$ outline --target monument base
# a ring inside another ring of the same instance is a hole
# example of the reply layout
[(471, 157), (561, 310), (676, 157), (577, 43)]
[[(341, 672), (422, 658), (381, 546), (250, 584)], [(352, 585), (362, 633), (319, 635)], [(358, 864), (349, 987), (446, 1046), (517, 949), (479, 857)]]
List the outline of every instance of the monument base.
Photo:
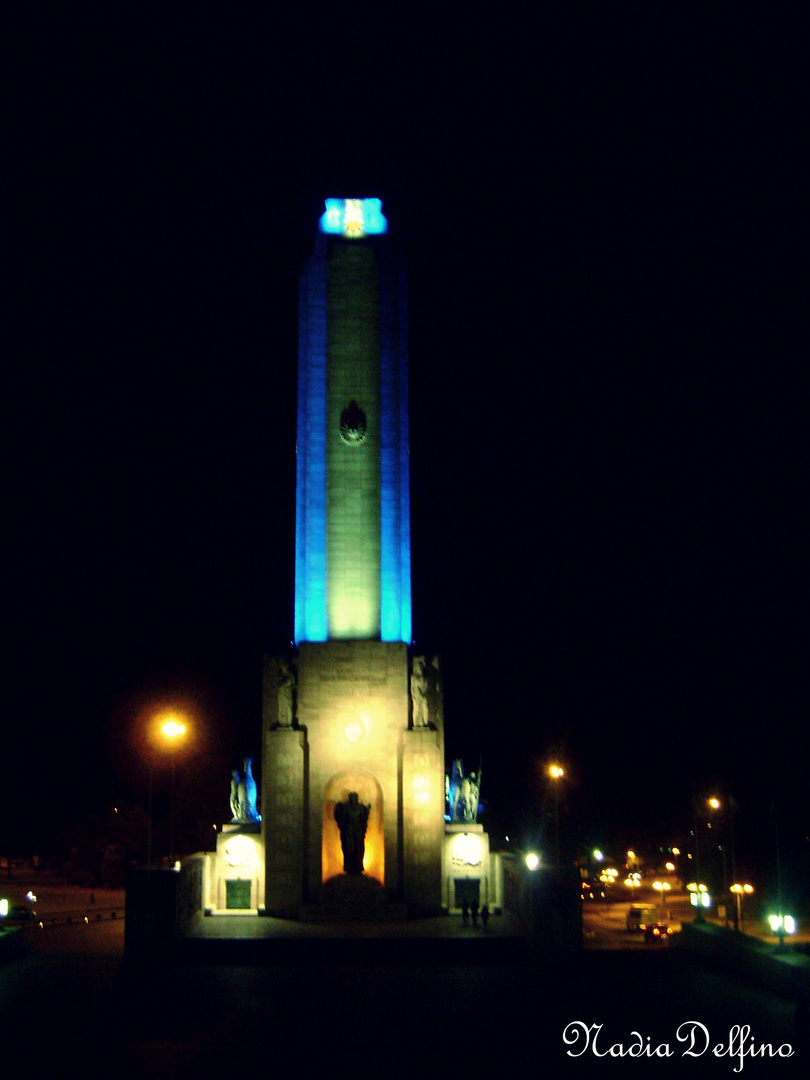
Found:
[(363, 874), (343, 874), (332, 877), (320, 889), (320, 903), (302, 905), (300, 916), (302, 921), (316, 922), (327, 921), (376, 921), (405, 918), (407, 914), (406, 904), (389, 901), (384, 888), (378, 881)]

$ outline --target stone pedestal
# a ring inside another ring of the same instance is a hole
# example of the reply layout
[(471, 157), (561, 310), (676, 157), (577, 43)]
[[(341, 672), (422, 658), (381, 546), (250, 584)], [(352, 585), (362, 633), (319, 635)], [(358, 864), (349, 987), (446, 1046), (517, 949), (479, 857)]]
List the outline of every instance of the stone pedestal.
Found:
[(213, 913), (225, 913), (229, 914), (248, 913), (255, 914), (264, 909), (265, 901), (264, 891), (265, 881), (263, 846), (261, 840), (261, 827), (259, 823), (228, 823), (223, 826), (217, 837), (217, 848), (214, 874), (209, 886), (209, 897), (206, 908)]
[(480, 905), (487, 903), (491, 912), (502, 905), (499, 862), (490, 853), (489, 838), (482, 825), (477, 824), (454, 824), (445, 826), (442, 863), (442, 897), (444, 907), (450, 911), (458, 911), (463, 900), (477, 900)]

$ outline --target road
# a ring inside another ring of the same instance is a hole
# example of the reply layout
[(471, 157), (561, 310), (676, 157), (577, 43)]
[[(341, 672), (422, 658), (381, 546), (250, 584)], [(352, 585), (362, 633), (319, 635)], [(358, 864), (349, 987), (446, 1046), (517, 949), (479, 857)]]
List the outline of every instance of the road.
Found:
[[(592, 902), (583, 904), (583, 927), (585, 949), (641, 949), (655, 947), (646, 944), (642, 933), (628, 932), (626, 925), (627, 913), (631, 905), (627, 902), (605, 903)], [(667, 906), (667, 923), (676, 932), (680, 930), (682, 917), (689, 911), (688, 900), (683, 903), (676, 901)], [(644, 899), (644, 903), (655, 903)]]
[[(626, 928), (626, 917), (631, 904), (623, 901), (607, 903), (596, 901), (583, 903), (583, 927), (585, 947), (589, 949), (636, 949), (645, 947), (643, 935), (628, 932)], [(683, 922), (692, 922), (695, 917), (695, 909), (691, 907), (687, 893), (675, 893), (666, 901), (667, 923), (677, 932)], [(775, 945), (778, 940), (769, 930), (765, 922), (749, 920), (740, 928), (744, 934)], [(810, 928), (801, 926), (796, 934), (785, 939), (790, 944), (810, 945)], [(711, 911), (705, 915), (706, 921), (720, 926), (725, 924)], [(644, 894), (637, 902), (656, 905), (656, 896)]]

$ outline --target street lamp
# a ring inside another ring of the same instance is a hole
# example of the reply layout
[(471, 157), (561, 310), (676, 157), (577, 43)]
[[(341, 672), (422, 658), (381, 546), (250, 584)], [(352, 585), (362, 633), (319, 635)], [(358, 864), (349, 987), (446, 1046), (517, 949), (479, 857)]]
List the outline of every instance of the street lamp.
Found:
[[(727, 863), (726, 848), (724, 843), (719, 843), (719, 847), (722, 857), (722, 888), (724, 903), (724, 922), (726, 927), (728, 927), (729, 917), (728, 913), (727, 892)], [(711, 797), (707, 799), (707, 804), (711, 810), (718, 811), (724, 808), (721, 800), (716, 797)], [(734, 866), (732, 866), (732, 873), (734, 873)]]
[(170, 752), (172, 768), (171, 807), (170, 847), (169, 862), (170, 866), (174, 865), (175, 826), (176, 818), (176, 751), (186, 733), (186, 724), (181, 718), (175, 715), (169, 715), (163, 719), (160, 725), (160, 733)]
[[(694, 828), (695, 850), (696, 874), (699, 883), (701, 875), (700, 860), (700, 845), (699, 824), (700, 820), (699, 811), (699, 804), (696, 798), (694, 804)], [(698, 895), (696, 922), (703, 922), (703, 917), (702, 908), (700, 905), (700, 898)]]
[(661, 914), (660, 922), (665, 922), (664, 901), (665, 892), (671, 889), (670, 883), (665, 881), (653, 881), (653, 888), (659, 893), (659, 903)]
[(561, 863), (560, 850), (559, 806), (559, 790), (560, 782), (565, 774), (563, 768), (559, 765), (553, 762), (548, 769), (548, 775), (553, 781), (555, 816), (556, 863), (556, 867), (559, 872)]
[(738, 929), (742, 919), (741, 908), (741, 904), (742, 896), (752, 894), (754, 890), (750, 884), (741, 884), (735, 883), (730, 886), (730, 891), (735, 894), (736, 904), (736, 929)]
[[(174, 712), (156, 715), (150, 724), (148, 737), (153, 748), (170, 753), (172, 768), (170, 852), (170, 865), (174, 862), (175, 825), (176, 811), (176, 753), (187, 733), (187, 724), (182, 716)], [(147, 867), (151, 871), (152, 863), (153, 806), (153, 783), (154, 757), (150, 752), (149, 759), (148, 803), (148, 834)]]
[[(718, 810), (721, 805), (720, 800), (715, 797), (710, 797), (703, 800), (695, 798), (694, 803), (694, 827), (695, 849), (696, 875), (699, 883), (701, 875), (700, 854), (700, 818), (701, 808), (704, 802), (707, 807), (712, 810)], [(698, 911), (696, 917), (696, 922), (703, 922), (702, 904), (698, 903)]]
[(687, 885), (687, 889), (690, 894), (690, 904), (698, 908), (698, 913), (695, 920), (702, 923), (702, 909), (707, 908), (711, 906), (711, 898), (706, 885), (698, 882), (692, 882)]

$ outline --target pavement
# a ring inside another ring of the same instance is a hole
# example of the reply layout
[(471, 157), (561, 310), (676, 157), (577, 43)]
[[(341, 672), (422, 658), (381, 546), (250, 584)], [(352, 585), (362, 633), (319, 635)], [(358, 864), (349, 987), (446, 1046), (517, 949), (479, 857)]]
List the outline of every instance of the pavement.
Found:
[(397, 920), (324, 922), (302, 922), (263, 916), (217, 915), (199, 916), (193, 925), (192, 936), (212, 940), (228, 938), (259, 940), (279, 938), (358, 939), (455, 939), (468, 940), (472, 938), (522, 939), (525, 935), (518, 920), (508, 915), (492, 915), (485, 928), (479, 919), (477, 927), (470, 922), (465, 926), (460, 915), (444, 915), (419, 919)]
[[(6, 966), (0, 984), (0, 1040), (8, 1073), (16, 1050), (25, 1049), (25, 1076), (81, 1075), (138, 1080), (145, 1076), (219, 1078), (236, 1070), (248, 1075), (327, 1075), (334, 1080), (366, 1074), (432, 1080), (456, 1071), (529, 1080), (549, 1076), (616, 1075), (733, 1076), (736, 1061), (711, 1055), (685, 1060), (675, 1032), (684, 1018), (701, 1022), (719, 1043), (735, 1024), (751, 1024), (752, 1036), (778, 1046), (793, 1039), (795, 1004), (697, 964), (684, 950), (584, 951), (574, 957), (533, 953), (508, 916), (493, 916), (486, 931), (452, 916), (387, 923), (300, 924), (277, 919), (225, 915), (199, 918), (189, 947), (206, 946), (208, 962), (157, 965), (142, 969), (122, 964), (124, 920), (57, 925), (33, 936), (31, 954)], [(565, 1035), (576, 1024), (604, 1025), (602, 1053), (615, 1043), (629, 1043), (635, 1030), (646, 1044), (670, 1043), (674, 1056), (669, 1062), (616, 1060), (589, 1051), (576, 1057)], [(57, 917), (123, 902), (123, 891), (103, 892), (53, 886), (41, 889), (40, 913)], [(795, 1061), (746, 1061), (744, 1076), (780, 1080)], [(29, 1017), (47, 1018), (47, 1037), (33, 1037)], [(270, 964), (258, 959), (268, 943)]]

